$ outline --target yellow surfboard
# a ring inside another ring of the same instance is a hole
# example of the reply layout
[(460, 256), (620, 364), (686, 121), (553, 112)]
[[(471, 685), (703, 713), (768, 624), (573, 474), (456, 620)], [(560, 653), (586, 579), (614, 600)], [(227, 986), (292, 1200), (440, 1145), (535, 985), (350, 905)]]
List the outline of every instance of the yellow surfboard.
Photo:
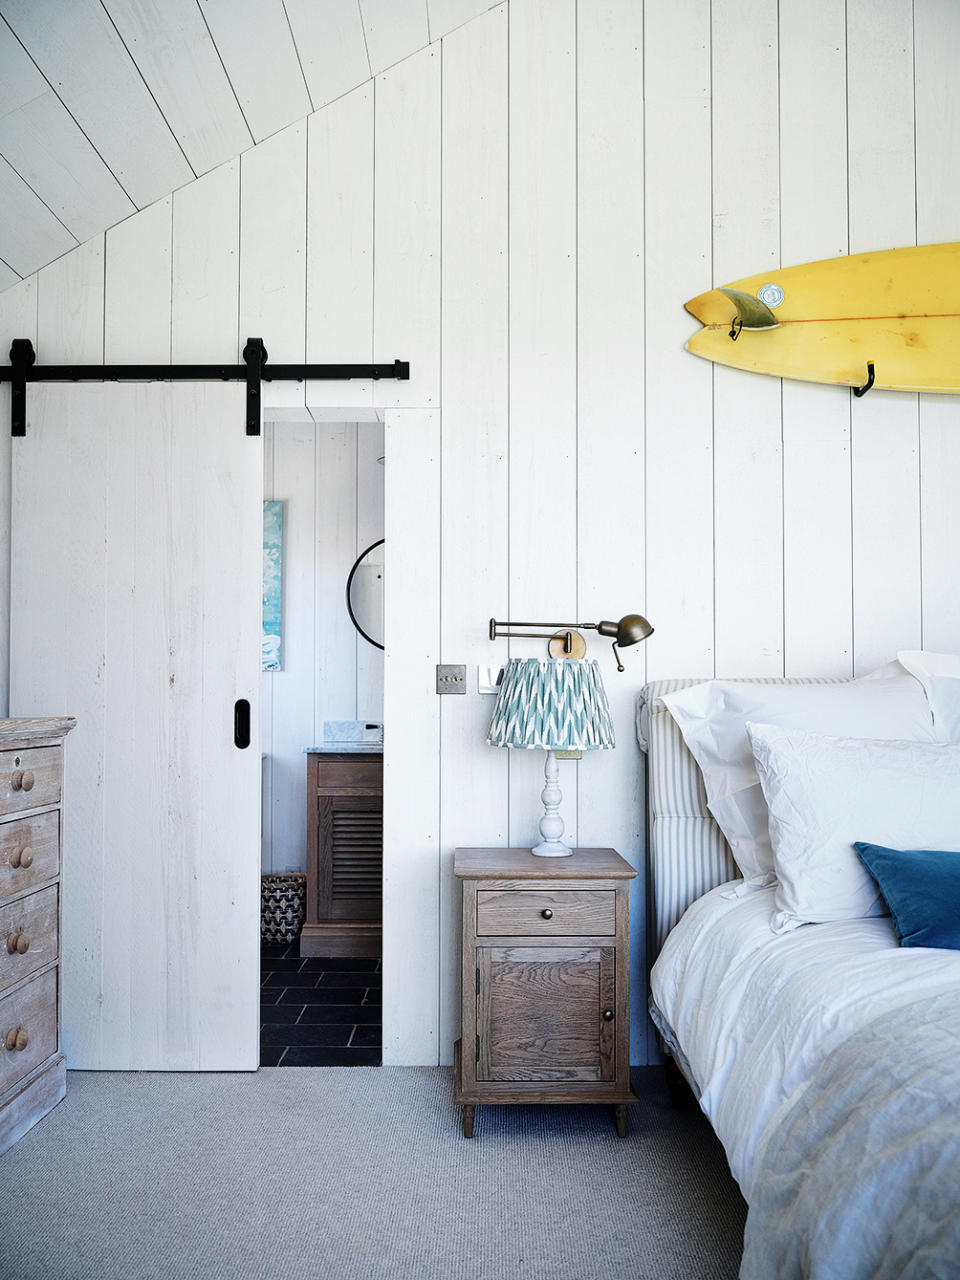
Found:
[(960, 241), (839, 257), (753, 276), (710, 291), (687, 302), (684, 307), (704, 326), (687, 342), (687, 349), (699, 356), (732, 367), (787, 378), (851, 386), (863, 393), (870, 385), (881, 389), (952, 393), (960, 392)]

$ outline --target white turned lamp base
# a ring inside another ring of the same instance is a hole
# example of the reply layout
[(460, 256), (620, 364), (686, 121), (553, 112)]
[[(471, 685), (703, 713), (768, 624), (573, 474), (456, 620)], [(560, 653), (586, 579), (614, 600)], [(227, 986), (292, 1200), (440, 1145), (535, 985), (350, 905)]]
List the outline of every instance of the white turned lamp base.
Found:
[(545, 810), (539, 824), (539, 829), (542, 839), (541, 843), (531, 849), (532, 854), (541, 857), (561, 857), (570, 856), (574, 850), (563, 839), (564, 823), (558, 811), (563, 796), (558, 784), (559, 770), (554, 751), (548, 750), (544, 770), (545, 784), (541, 797)]

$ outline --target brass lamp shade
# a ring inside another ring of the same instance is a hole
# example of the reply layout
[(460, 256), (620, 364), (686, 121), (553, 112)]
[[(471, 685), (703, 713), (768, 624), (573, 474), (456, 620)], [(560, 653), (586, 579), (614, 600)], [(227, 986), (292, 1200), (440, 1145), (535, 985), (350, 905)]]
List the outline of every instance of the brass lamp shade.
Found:
[(624, 647), (640, 642), (653, 633), (654, 627), (641, 615), (632, 614), (622, 617), (619, 622), (601, 621), (597, 626), (599, 634), (609, 637), (615, 637), (615, 643), (620, 647)]

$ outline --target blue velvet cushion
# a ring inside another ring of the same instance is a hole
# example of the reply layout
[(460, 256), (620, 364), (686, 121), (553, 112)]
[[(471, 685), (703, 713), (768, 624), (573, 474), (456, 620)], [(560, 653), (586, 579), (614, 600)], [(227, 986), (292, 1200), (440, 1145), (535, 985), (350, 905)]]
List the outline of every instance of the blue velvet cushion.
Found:
[(960, 950), (960, 852), (921, 850), (902, 851), (857, 841), (854, 846), (861, 861), (876, 882), (889, 908), (901, 946), (946, 948)]

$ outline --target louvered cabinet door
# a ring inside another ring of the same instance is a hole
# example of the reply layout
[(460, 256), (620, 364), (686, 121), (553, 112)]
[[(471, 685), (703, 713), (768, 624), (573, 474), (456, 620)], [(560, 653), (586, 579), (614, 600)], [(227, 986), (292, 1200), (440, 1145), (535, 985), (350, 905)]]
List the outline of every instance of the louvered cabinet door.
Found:
[(381, 915), (382, 879), (382, 797), (371, 796), (328, 796), (320, 798), (318, 818), (319, 843), (322, 854), (318, 888), (320, 917), (335, 920), (379, 920)]

